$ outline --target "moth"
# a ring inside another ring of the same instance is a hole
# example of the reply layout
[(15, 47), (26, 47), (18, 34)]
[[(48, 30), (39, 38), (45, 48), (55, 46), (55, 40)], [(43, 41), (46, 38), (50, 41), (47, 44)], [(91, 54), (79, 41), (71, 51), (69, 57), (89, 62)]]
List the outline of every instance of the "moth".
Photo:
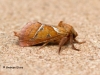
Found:
[(81, 44), (85, 42), (86, 41), (81, 42), (77, 41), (76, 38), (78, 35), (77, 33), (71, 25), (67, 24), (62, 21), (60, 21), (57, 26), (52, 26), (47, 24), (43, 24), (39, 22), (30, 22), (25, 25), (20, 32), (14, 32), (15, 36), (17, 36), (19, 39), (19, 45), (23, 47), (35, 45), (39, 44), (43, 44), (42, 47), (43, 47), (49, 43), (53, 43), (52, 44), (54, 43), (59, 44), (59, 48), (58, 53), (60, 53), (61, 49), (61, 47), (69, 42), (70, 42), (70, 45), (71, 43), (73, 49), (78, 51), (80, 50), (74, 47), (74, 43), (78, 43)]

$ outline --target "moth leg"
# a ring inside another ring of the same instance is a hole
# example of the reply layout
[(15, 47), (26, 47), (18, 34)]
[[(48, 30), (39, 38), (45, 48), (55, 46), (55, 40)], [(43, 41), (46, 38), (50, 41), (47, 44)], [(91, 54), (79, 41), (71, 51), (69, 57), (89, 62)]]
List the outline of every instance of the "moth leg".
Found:
[(73, 49), (79, 51), (79, 49), (76, 49), (73, 42), (73, 34), (71, 34), (70, 37), (70, 42), (72, 46)]
[(39, 49), (43, 48), (44, 46), (48, 44), (48, 42), (45, 42)]
[(87, 42), (85, 41), (80, 42), (74, 38), (74, 42), (77, 43), (81, 44)]
[(68, 37), (63, 37), (65, 38), (62, 38), (59, 44), (59, 50), (58, 52), (60, 55), (61, 47), (62, 46), (68, 41)]

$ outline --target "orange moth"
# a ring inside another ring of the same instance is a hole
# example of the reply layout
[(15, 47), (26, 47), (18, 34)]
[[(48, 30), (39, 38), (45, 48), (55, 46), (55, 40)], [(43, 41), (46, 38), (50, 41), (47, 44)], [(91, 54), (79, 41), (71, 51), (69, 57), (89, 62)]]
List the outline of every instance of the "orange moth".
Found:
[(78, 43), (80, 44), (85, 42), (78, 42), (76, 39), (76, 38), (78, 35), (77, 33), (71, 25), (67, 24), (62, 21), (60, 21), (58, 25), (59, 26), (52, 26), (45, 24), (43, 24), (39, 22), (31, 22), (27, 23), (25, 27), (23, 27), (21, 31), (18, 33), (19, 32), (14, 32), (15, 36), (17, 36), (19, 39), (19, 45), (23, 47), (35, 45), (39, 44), (43, 44), (42, 47), (49, 43), (54, 43), (59, 44), (59, 51), (58, 51), (60, 54), (61, 48), (62, 46), (66, 44), (67, 44), (68, 40), (72, 46), (72, 48), (79, 51), (79, 49), (77, 49), (74, 47), (74, 43)]

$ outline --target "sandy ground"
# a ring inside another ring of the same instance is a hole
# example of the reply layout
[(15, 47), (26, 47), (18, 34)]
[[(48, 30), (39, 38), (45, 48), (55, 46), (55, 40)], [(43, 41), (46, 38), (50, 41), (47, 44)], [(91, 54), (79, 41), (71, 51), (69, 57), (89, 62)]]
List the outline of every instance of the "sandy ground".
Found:
[[(100, 21), (100, 0), (52, 0), (0, 0), (0, 75), (100, 75), (100, 25), (99, 27)], [(56, 25), (58, 24), (60, 20), (62, 20), (67, 23), (72, 25), (78, 33), (79, 36), (76, 38), (80, 41), (86, 40), (86, 43), (79, 45), (80, 44), (76, 44), (74, 45), (82, 51), (76, 51), (72, 49), (70, 45), (68, 46), (63, 46), (61, 54), (59, 55), (57, 51), (58, 51), (58, 45), (52, 45), (46, 46), (40, 50), (37, 50), (41, 47), (39, 46), (25, 47), (21, 47), (17, 44), (18, 38), (14, 36), (13, 31), (18, 31), (28, 22), (33, 20), (37, 20), (40, 22), (52, 25)]]

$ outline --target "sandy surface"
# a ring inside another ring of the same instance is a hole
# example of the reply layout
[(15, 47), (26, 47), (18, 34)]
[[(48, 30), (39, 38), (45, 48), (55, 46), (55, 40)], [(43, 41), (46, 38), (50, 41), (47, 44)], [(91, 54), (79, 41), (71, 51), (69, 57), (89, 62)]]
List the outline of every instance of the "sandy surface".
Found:
[[(52, 0), (0, 0), (0, 75), (100, 75), (100, 0)], [(18, 38), (14, 36), (13, 31), (18, 31), (28, 22), (33, 20), (37, 20), (40, 22), (52, 25), (56, 25), (58, 24), (60, 20), (62, 20), (67, 23), (72, 25), (78, 33), (80, 35), (76, 38), (81, 41), (85, 40), (87, 42), (86, 43), (79, 45), (80, 44), (76, 44), (74, 45), (82, 51), (76, 51), (72, 49), (70, 45), (68, 46), (63, 46), (63, 50), (59, 56), (57, 52), (58, 50), (58, 45), (54, 45), (46, 46), (40, 50), (37, 50), (41, 47), (39, 46), (25, 47), (21, 47), (15, 43), (18, 41)]]

